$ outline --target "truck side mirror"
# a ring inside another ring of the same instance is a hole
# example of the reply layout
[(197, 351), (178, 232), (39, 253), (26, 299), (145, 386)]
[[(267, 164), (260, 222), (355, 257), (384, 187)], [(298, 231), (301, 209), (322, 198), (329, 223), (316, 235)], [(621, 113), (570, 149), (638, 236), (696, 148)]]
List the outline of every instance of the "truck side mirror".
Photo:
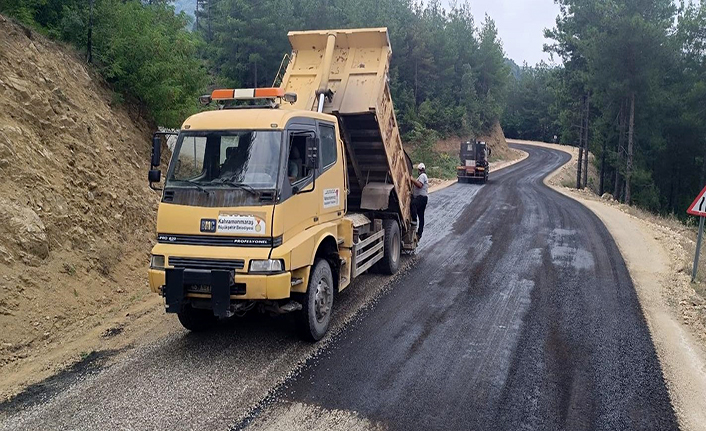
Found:
[(161, 154), (161, 140), (159, 134), (154, 134), (152, 140), (151, 166), (156, 167), (160, 165)]
[(161, 179), (161, 171), (157, 169), (151, 169), (148, 174), (148, 178), (149, 184), (150, 189), (157, 191), (161, 191), (162, 189), (154, 186), (155, 183), (159, 183)]
[(306, 156), (305, 165), (308, 169), (312, 170), (318, 168), (318, 146), (319, 141), (317, 137), (311, 136), (306, 137)]
[(148, 179), (150, 183), (159, 183), (161, 180), (161, 171), (157, 169), (153, 169), (149, 171), (148, 175)]

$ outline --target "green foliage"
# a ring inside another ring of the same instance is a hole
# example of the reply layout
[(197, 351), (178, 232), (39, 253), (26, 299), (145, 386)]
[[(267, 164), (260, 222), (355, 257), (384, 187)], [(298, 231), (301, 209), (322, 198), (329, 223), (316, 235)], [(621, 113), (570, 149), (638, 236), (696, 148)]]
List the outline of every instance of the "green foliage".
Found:
[[(533, 68), (524, 67), (517, 79), (511, 82), (507, 109), (503, 119), (507, 136), (549, 141), (556, 133), (563, 143), (574, 144), (578, 142), (582, 98), (591, 95), (589, 142), (604, 180), (604, 191), (618, 191), (616, 198), (624, 197), (624, 184), (630, 181), (632, 202), (649, 210), (684, 215), (685, 209), (706, 181), (706, 31), (706, 3), (688, 2), (677, 9), (671, 0), (559, 0), (561, 11), (555, 28), (545, 32), (551, 42), (545, 49), (562, 59), (563, 67), (549, 68), (541, 64)], [(635, 102), (633, 171), (627, 176), (629, 116), (632, 94)]]
[(85, 3), (80, 0), (0, 0), (0, 12), (10, 15), (24, 24), (46, 31), (56, 30), (66, 14), (76, 10)]
[(410, 156), (415, 163), (424, 162), (427, 168), (427, 172), (431, 177), (449, 179), (456, 177), (456, 168), (458, 164), (458, 159), (445, 153), (439, 153), (434, 150), (434, 145), (440, 138), (439, 134), (433, 130), (427, 129), (418, 124), (409, 134), (412, 141), (416, 143), (414, 146)]
[(502, 122), (506, 136), (514, 138), (550, 142), (554, 141), (554, 136), (560, 134), (560, 126), (558, 118), (557, 93), (560, 77), (561, 69), (549, 67), (543, 62), (534, 67), (525, 66), (517, 70), (516, 79), (511, 79), (508, 94), (507, 103)]
[[(389, 76), (398, 119), (405, 141), (417, 142), (432, 131), (439, 136), (461, 135), (467, 136), (486, 132), (500, 116), (504, 108), (510, 68), (507, 64), (494, 22), (488, 16), (480, 26), (474, 22), (468, 1), (445, 10), (439, 0), (422, 3), (406, 0), (199, 0), (194, 33), (185, 30), (191, 23), (184, 14), (176, 16), (169, 0), (94, 0), (92, 35), (92, 60), (117, 92), (116, 100), (137, 101), (159, 125), (174, 127), (197, 108), (196, 97), (209, 80), (211, 84), (244, 87), (272, 85), (283, 56), (291, 51), (286, 32), (294, 30), (388, 26), (393, 52)], [(0, 0), (0, 10), (53, 37), (71, 43), (84, 52), (87, 48), (90, 23), (89, 0)]]
[(98, 68), (115, 89), (137, 100), (147, 108), (157, 123), (167, 127), (178, 127), (187, 115), (197, 111), (196, 95), (206, 84), (206, 72), (197, 56), (197, 40), (185, 30), (186, 20), (184, 15), (175, 16), (172, 8), (161, 5), (144, 5), (137, 1), (101, 0), (97, 6), (96, 23), (94, 35), (95, 57)]
[(501, 116), (506, 96), (506, 91), (510, 70), (506, 64), (494, 21), (487, 16), (479, 32), (480, 41), (478, 55), (480, 61), (476, 89), (481, 98), (485, 102), (481, 111), (481, 124), (487, 129)]
[[(155, 0), (144, 3), (138, 0), (93, 0), (92, 53), (93, 60), (98, 69), (118, 93), (114, 99), (136, 101), (157, 124), (168, 127), (178, 127), (185, 117), (197, 110), (196, 98), (207, 81), (207, 72), (199, 57), (199, 38), (185, 30), (188, 20), (185, 14), (175, 15), (169, 2)], [(83, 52), (87, 51), (90, 22), (90, 1), (83, 0), (0, 0), (0, 12), (8, 14), (50, 36), (73, 44)]]
[(650, 171), (642, 169), (637, 169), (634, 173), (633, 178), (635, 193), (633, 198), (634, 204), (651, 211), (656, 212), (660, 210), (660, 199), (659, 190), (655, 184)]
[(71, 276), (73, 276), (76, 274), (76, 270), (75, 266), (66, 262), (64, 262), (63, 265), (63, 272)]
[[(391, 89), (399, 123), (406, 141), (415, 141), (414, 130), (429, 129), (438, 132), (441, 136), (474, 134), (484, 132), (499, 118), (504, 106), (509, 71), (493, 21), (488, 17), (480, 27), (475, 25), (468, 2), (445, 11), (438, 0), (421, 5), (408, 0), (361, 0), (354, 2), (343, 0), (263, 0), (256, 2), (244, 0), (201, 0), (198, 31), (207, 42), (204, 54), (219, 82), (237, 86), (271, 86), (283, 55), (291, 50), (286, 36), (287, 30), (305, 30), (335, 28), (388, 27), (393, 51), (390, 71)], [(287, 17), (285, 26), (282, 22), (282, 16)]]

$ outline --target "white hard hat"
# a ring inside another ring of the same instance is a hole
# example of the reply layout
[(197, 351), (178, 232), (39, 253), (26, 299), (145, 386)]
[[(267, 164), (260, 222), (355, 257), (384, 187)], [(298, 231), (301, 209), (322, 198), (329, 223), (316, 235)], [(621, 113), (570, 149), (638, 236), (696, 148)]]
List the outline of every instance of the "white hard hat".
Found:
[(420, 170), (425, 170), (425, 164), (423, 163), (419, 163), (418, 167), (416, 167)]

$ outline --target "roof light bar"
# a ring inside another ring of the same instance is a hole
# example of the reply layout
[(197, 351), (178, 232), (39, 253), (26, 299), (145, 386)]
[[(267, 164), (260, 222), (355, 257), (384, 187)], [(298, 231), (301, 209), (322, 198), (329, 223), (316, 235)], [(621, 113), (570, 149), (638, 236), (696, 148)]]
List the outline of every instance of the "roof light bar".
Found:
[(263, 97), (261, 98), (279, 97), (283, 97), (285, 93), (284, 89), (277, 87), (273, 88), (261, 88), (253, 90), (256, 98)]
[(211, 96), (212, 100), (224, 100), (231, 99), (233, 98), (234, 90), (230, 89), (217, 89), (212, 92)]
[(241, 100), (258, 99), (279, 98), (284, 97), (285, 94), (284, 89), (276, 87), (274, 88), (238, 89), (218, 89), (213, 91), (211, 95), (212, 100), (216, 101), (223, 100)]

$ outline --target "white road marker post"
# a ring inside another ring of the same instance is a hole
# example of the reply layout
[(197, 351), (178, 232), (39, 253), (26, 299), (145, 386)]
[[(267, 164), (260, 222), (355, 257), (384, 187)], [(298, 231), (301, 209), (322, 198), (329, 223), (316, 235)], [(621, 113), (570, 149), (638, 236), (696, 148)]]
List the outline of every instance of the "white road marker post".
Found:
[(700, 217), (699, 229), (696, 248), (695, 257), (692, 274), (691, 283), (695, 282), (697, 274), (699, 260), (703, 236), (704, 224), (706, 216), (706, 187), (705, 187), (690, 206), (687, 211), (688, 214)]
[(697, 274), (699, 258), (700, 258), (700, 253), (702, 242), (703, 233), (704, 227), (704, 221), (706, 217), (702, 216), (701, 215), (700, 220), (699, 230), (696, 248), (695, 257), (692, 274), (691, 283), (695, 282)]

